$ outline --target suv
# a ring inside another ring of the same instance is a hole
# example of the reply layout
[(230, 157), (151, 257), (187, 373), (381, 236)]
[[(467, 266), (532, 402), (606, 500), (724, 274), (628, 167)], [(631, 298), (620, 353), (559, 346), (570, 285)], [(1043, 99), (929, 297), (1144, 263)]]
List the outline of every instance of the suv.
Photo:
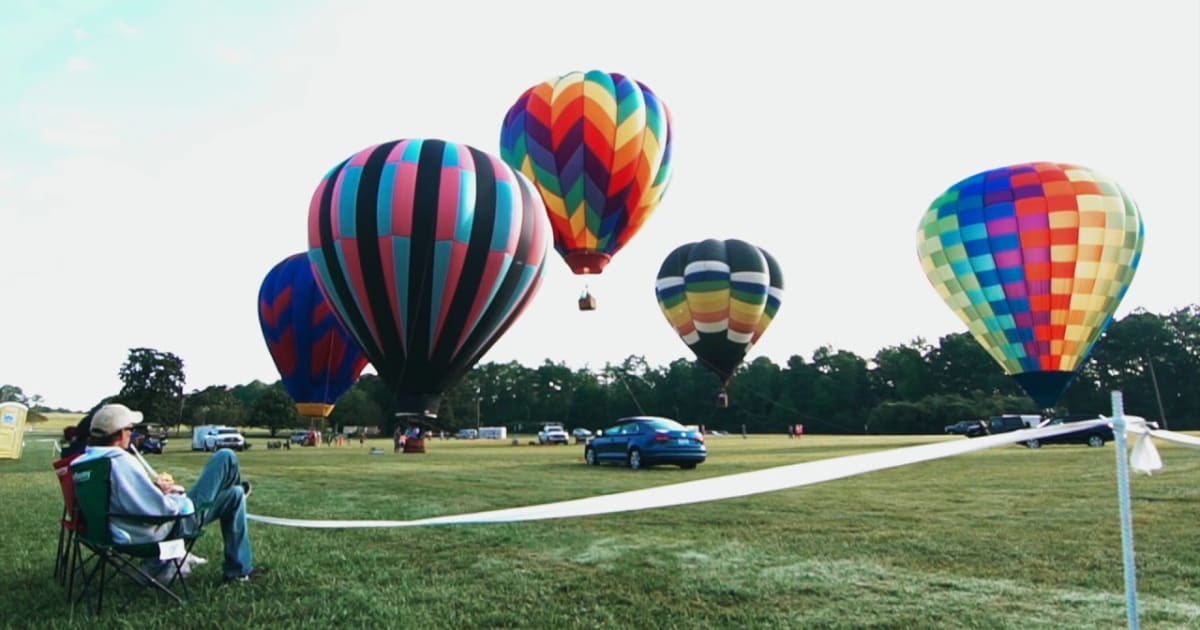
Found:
[[(1048, 444), (1086, 444), (1091, 447), (1101, 447), (1106, 443), (1114, 440), (1113, 428), (1109, 425), (1101, 425), (1053, 436), (1028, 440), (1024, 443), (1027, 447), (1036, 449)], [(1044, 427), (1054, 426), (1095, 419), (1099, 417), (1093, 414), (1074, 414), (1063, 417), (1055, 417), (1043, 424)]]
[(980, 420), (966, 420), (944, 427), (944, 433), (952, 435), (979, 435), (983, 432)]
[(569, 436), (561, 424), (548, 424), (543, 426), (542, 430), (538, 434), (539, 444), (568, 444), (569, 440)]
[(976, 426), (967, 430), (966, 437), (980, 437), (984, 435), (990, 435), (1037, 427), (1041, 420), (1041, 416), (1033, 415), (1004, 415), (1000, 416), (993, 416), (984, 421), (978, 421)]
[(238, 428), (232, 427), (208, 425), (196, 427), (193, 434), (193, 450), (215, 451), (221, 448), (228, 448), (239, 451), (249, 448)]

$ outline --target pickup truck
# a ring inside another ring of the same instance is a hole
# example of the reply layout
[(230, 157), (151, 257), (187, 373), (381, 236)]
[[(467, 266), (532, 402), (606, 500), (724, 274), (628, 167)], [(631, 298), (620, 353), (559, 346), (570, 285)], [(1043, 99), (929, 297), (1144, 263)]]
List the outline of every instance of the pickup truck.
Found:
[(542, 430), (538, 434), (538, 439), (540, 444), (568, 444), (569, 436), (561, 424), (548, 424), (543, 426)]
[(215, 451), (221, 448), (229, 448), (240, 452), (249, 448), (244, 437), (237, 428), (224, 426), (208, 425), (194, 427), (192, 450)]

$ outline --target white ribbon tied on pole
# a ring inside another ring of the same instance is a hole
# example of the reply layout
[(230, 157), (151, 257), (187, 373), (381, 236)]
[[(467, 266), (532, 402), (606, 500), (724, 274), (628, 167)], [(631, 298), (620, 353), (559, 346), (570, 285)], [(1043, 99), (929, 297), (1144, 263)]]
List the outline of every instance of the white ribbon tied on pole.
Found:
[[(411, 527), (437, 525), (503, 523), (591, 516), (715, 501), (800, 487), (886, 469), (949, 457), (1112, 424), (1108, 418), (1101, 417), (1097, 419), (1022, 430), (990, 436), (929, 444), (808, 462), (639, 490), (545, 504), (412, 520), (314, 520), (282, 518), (249, 514), (247, 519), (262, 523), (292, 527), (330, 529)], [(1200, 449), (1200, 440), (1189, 436), (1150, 428), (1144, 419), (1136, 416), (1125, 416), (1129, 433), (1137, 436), (1130, 456), (1133, 469), (1147, 474), (1162, 468), (1162, 461), (1149, 437), (1153, 436)]]

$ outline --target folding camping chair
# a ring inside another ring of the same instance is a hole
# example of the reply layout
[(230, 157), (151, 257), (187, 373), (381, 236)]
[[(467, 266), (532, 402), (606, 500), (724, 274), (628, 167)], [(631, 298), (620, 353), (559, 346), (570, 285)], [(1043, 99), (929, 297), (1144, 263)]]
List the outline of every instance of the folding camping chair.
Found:
[[(134, 544), (120, 544), (113, 541), (108, 520), (113, 517), (135, 520), (148, 524), (178, 523), (193, 516), (159, 516), (110, 513), (111, 477), (111, 461), (105, 457), (74, 464), (72, 469), (78, 520), (75, 535), (72, 582), (77, 572), (81, 580), (79, 592), (71, 607), (94, 594), (96, 600), (95, 613), (101, 612), (105, 593), (110, 585), (110, 577), (124, 576), (137, 587), (148, 587), (167, 595), (180, 604), (184, 600), (171, 588), (178, 582), (185, 597), (189, 595), (187, 582), (184, 578), (186, 560), (195, 542), (202, 534), (200, 530), (156, 543)], [(163, 560), (170, 578), (164, 582), (144, 569), (141, 563), (147, 560)], [(85, 550), (91, 554), (82, 555)]]
[[(72, 562), (74, 545), (74, 538), (78, 521), (76, 517), (76, 506), (74, 484), (69, 465), (81, 453), (75, 453), (57, 460), (52, 464), (59, 482), (64, 502), (63, 511), (60, 520), (60, 528), (54, 572), (54, 576), (60, 585), (66, 585), (74, 567)], [(71, 594), (69, 588), (66, 596), (69, 601)]]

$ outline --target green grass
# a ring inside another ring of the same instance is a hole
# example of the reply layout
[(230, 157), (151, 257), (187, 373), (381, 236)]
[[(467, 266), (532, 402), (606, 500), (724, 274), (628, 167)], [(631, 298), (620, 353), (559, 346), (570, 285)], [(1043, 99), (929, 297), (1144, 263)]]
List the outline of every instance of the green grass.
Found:
[[(657, 510), (531, 523), (360, 530), (305, 530), (251, 523), (257, 561), (271, 566), (271, 575), (256, 583), (220, 587), (220, 531), (212, 526), (195, 551), (213, 562), (196, 570), (189, 606), (175, 608), (152, 596), (140, 597), (98, 624), (77, 611), (73, 620), (51, 575), (61, 498), (49, 464), (50, 445), (32, 436), (21, 461), (0, 461), (0, 554), (0, 626), (42, 628), (119, 625), (128, 627), (607, 628), (1117, 628), (1126, 625), (1113, 447), (1055, 446), (1034, 451), (1012, 446), (760, 496)], [(564, 500), (945, 439), (941, 437), (732, 437), (710, 438), (710, 460), (691, 472), (668, 467), (639, 471), (582, 464), (582, 447), (511, 446), (508, 442), (433, 440), (426, 455), (392, 455), (388, 441), (372, 441), (385, 455), (371, 455), (355, 441), (341, 448), (265, 451), (265, 437), (242, 456), (244, 474), (255, 482), (252, 513), (290, 518), (403, 520)], [(1162, 446), (1165, 471), (1132, 482), (1141, 620), (1146, 628), (1187, 628), (1200, 626), (1200, 553), (1193, 537), (1200, 498), (1200, 452)], [(188, 485), (208, 456), (182, 450), (188, 440), (179, 438), (151, 462)]]
[(82, 418), (85, 414), (79, 413), (57, 412), (47, 412), (43, 414), (46, 418), (46, 422), (34, 423), (29, 423), (35, 431), (42, 433), (51, 434), (55, 436), (61, 436), (63, 429), (69, 426), (75, 426)]

